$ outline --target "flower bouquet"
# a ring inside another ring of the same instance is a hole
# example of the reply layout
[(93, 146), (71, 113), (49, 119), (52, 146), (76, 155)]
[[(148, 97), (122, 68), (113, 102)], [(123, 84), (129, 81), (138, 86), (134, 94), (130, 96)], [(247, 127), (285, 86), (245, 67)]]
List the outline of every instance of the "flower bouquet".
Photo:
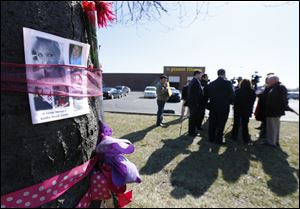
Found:
[(90, 52), (91, 56), (91, 60), (95, 68), (99, 68), (100, 66), (98, 55), (97, 31), (97, 28), (106, 27), (108, 21), (111, 22), (114, 20), (114, 16), (111, 10), (112, 4), (107, 2), (101, 1), (83, 1), (82, 3), (84, 14), (84, 23), (86, 27), (88, 43), (89, 43), (91, 47)]

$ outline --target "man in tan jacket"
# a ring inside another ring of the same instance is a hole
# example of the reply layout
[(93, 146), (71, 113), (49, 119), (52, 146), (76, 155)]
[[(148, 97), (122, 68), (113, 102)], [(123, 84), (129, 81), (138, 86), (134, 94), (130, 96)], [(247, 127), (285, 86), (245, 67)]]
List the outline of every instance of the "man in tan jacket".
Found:
[(166, 102), (169, 98), (170, 97), (169, 92), (170, 94), (169, 88), (167, 84), (167, 78), (165, 75), (161, 75), (163, 76), (160, 76), (160, 80), (157, 84), (156, 86), (157, 100), (158, 109), (157, 114), (157, 118), (156, 125), (164, 127), (165, 125), (162, 123), (163, 119), (163, 115), (164, 107)]

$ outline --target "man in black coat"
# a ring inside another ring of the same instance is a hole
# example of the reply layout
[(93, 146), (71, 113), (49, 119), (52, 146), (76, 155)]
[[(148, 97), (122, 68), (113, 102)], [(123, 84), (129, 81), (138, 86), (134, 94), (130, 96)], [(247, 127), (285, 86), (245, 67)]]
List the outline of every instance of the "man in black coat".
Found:
[(190, 111), (189, 123), (189, 127), (188, 134), (191, 136), (195, 136), (197, 135), (197, 131), (196, 129), (200, 130), (201, 129), (202, 121), (200, 121), (201, 115), (201, 110), (202, 112), (204, 108), (205, 110), (205, 100), (203, 90), (200, 81), (202, 75), (202, 71), (195, 71), (194, 74), (194, 78), (191, 80), (188, 91), (188, 104)]
[(209, 111), (210, 109), (209, 118), (209, 141), (219, 144), (223, 144), (223, 133), (226, 122), (227, 121), (230, 108), (230, 104), (233, 102), (234, 96), (234, 92), (233, 87), (231, 82), (226, 80), (224, 68), (217, 71), (219, 77), (214, 81), (209, 84), (207, 90), (207, 96), (209, 100)]

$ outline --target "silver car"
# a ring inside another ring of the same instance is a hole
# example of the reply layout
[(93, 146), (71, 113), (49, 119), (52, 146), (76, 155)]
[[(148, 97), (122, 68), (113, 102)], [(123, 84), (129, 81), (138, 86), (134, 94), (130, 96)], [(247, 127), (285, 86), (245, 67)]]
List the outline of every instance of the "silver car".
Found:
[(144, 97), (147, 98), (156, 98), (157, 96), (156, 91), (156, 87), (152, 86), (147, 86), (144, 91)]

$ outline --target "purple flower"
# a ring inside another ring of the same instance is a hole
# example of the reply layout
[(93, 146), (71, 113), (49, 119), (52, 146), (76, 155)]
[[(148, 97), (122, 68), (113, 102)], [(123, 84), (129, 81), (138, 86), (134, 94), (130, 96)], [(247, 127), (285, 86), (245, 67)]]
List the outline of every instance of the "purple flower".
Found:
[(129, 140), (125, 139), (116, 139), (109, 136), (104, 136), (101, 142), (97, 145), (96, 150), (97, 153), (102, 153), (106, 155), (112, 155), (125, 154), (129, 154), (134, 152), (134, 147), (132, 143)]
[(107, 162), (108, 163), (112, 165), (112, 180), (114, 185), (118, 186), (122, 186), (126, 184), (127, 183), (135, 183), (133, 182), (140, 183), (141, 181), (141, 179), (138, 171), (135, 165), (132, 163), (125, 157), (121, 155), (117, 155), (119, 156), (110, 156), (106, 158)]
[(125, 139), (116, 139), (109, 136), (104, 136), (102, 141), (97, 145), (96, 150), (97, 154), (104, 154), (105, 162), (109, 164), (112, 168), (112, 180), (114, 185), (118, 186), (122, 186), (127, 183), (131, 183), (135, 182), (140, 183), (141, 181), (139, 173), (135, 165), (128, 160), (128, 159), (123, 156), (123, 154), (128, 154), (133, 153), (134, 149), (133, 144), (129, 140)]
[(102, 122), (101, 127), (102, 125), (102, 133), (106, 136), (112, 136), (112, 130), (107, 124)]

